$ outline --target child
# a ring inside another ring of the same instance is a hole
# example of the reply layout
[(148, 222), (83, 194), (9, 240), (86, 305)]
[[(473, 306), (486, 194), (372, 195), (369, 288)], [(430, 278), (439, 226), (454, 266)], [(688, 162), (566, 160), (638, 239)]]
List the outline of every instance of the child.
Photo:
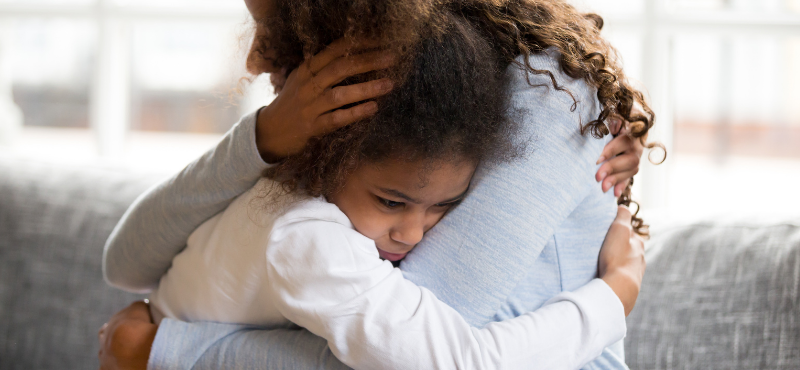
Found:
[(305, 151), (268, 170), (267, 177), (237, 199), (223, 212), (204, 222), (189, 238), (187, 248), (176, 257), (150, 298), (154, 319), (166, 317), (189, 321), (211, 321), (277, 327), (295, 323), (328, 340), (335, 356), (353, 368), (531, 368), (532, 361), (542, 362), (542, 348), (554, 349), (553, 359), (571, 358), (574, 362), (552, 364), (562, 369), (582, 366), (624, 335), (624, 320), (619, 302), (595, 295), (590, 305), (566, 292), (554, 300), (569, 300), (582, 310), (585, 320), (571, 323), (592, 333), (576, 346), (557, 346), (552, 343), (574, 343), (558, 334), (575, 331), (549, 325), (533, 312), (474, 330), (453, 309), (436, 299), (429, 291), (410, 282), (388, 261), (399, 261), (420, 241), (424, 234), (466, 195), (476, 166), (508, 161), (523, 153), (524, 146), (516, 140), (517, 125), (509, 111), (508, 78), (490, 46), (466, 20), (448, 13), (441, 28), (421, 41), (399, 86), (379, 102), (380, 109), (372, 119), (351, 125), (310, 142)]

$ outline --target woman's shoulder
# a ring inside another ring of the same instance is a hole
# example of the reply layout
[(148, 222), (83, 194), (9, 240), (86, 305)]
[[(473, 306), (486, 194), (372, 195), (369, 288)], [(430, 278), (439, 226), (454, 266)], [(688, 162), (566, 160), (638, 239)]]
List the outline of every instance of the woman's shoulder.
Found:
[[(560, 65), (561, 54), (556, 48), (551, 47), (539, 52), (531, 54), (527, 57), (521, 55), (516, 58), (516, 63), (512, 63), (508, 68), (508, 72), (511, 76), (511, 87), (513, 91), (527, 91), (535, 90), (540, 93), (541, 98), (562, 100), (571, 104), (576, 102), (580, 105), (588, 103), (593, 107), (599, 104), (596, 95), (597, 90), (582, 78), (572, 78), (563, 71)], [(553, 79), (561, 87), (568, 91), (559, 91), (553, 88)], [(542, 71), (545, 73), (537, 73), (527, 70), (528, 65), (535, 71)], [(569, 92), (573, 95), (576, 101), (571, 98)]]
[(597, 90), (584, 79), (570, 77), (559, 66), (560, 53), (555, 48), (549, 48), (527, 57), (527, 64), (524, 56), (519, 56), (508, 68), (512, 112), (527, 123), (526, 127), (534, 137), (552, 136), (554, 131), (560, 132), (562, 136), (571, 137), (580, 132), (580, 126), (597, 119), (602, 109), (597, 96)]

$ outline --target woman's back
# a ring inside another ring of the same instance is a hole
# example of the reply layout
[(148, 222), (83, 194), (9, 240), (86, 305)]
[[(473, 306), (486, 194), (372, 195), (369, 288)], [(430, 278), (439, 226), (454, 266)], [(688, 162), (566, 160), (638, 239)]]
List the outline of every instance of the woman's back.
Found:
[[(536, 309), (560, 292), (573, 290), (596, 277), (598, 252), (616, 212), (616, 200), (612, 192), (604, 194), (594, 179), (596, 160), (610, 137), (598, 139), (580, 133), (580, 126), (596, 118), (600, 111), (595, 91), (582, 80), (573, 80), (559, 71), (556, 53), (550, 48), (547, 53), (532, 55), (529, 60), (533, 68), (550, 70), (558, 82), (573, 94), (577, 103), (572, 112), (573, 101), (569, 94), (553, 89), (549, 76), (529, 74), (530, 85), (523, 71), (512, 65), (507, 72), (512, 74), (512, 104), (523, 111), (523, 139), (530, 139), (528, 155), (521, 160), (491, 168), (480, 168), (473, 179), (472, 190), (462, 204), (439, 223), (401, 265), (405, 276), (416, 283), (430, 288), (441, 299), (461, 312), (470, 324), (480, 327), (490, 322), (510, 318)], [(603, 368), (625, 369), (620, 345), (619, 351), (610, 362), (615, 364)], [(447, 281), (464, 281), (461, 286), (443, 286), (436, 281), (448, 275)], [(495, 231), (502, 230), (502, 237)]]

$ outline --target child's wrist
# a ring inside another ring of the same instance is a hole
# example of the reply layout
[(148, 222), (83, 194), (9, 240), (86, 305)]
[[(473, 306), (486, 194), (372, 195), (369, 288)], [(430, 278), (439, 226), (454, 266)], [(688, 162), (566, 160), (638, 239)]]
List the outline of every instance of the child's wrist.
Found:
[(637, 299), (641, 284), (641, 280), (636, 278), (633, 274), (623, 269), (614, 269), (604, 274), (601, 278), (614, 292), (623, 304), (626, 316), (631, 312)]

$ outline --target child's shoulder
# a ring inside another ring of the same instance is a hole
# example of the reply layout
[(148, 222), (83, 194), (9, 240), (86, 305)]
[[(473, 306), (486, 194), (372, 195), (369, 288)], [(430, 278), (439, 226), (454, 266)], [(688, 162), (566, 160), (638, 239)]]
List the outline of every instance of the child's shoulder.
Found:
[(306, 221), (326, 221), (335, 223), (350, 229), (352, 225), (344, 213), (335, 205), (326, 201), (323, 197), (312, 197), (296, 192), (288, 192), (273, 181), (268, 179), (261, 179), (250, 191), (246, 197), (248, 212), (257, 223), (257, 219), (269, 219), (275, 228), (291, 224)]

